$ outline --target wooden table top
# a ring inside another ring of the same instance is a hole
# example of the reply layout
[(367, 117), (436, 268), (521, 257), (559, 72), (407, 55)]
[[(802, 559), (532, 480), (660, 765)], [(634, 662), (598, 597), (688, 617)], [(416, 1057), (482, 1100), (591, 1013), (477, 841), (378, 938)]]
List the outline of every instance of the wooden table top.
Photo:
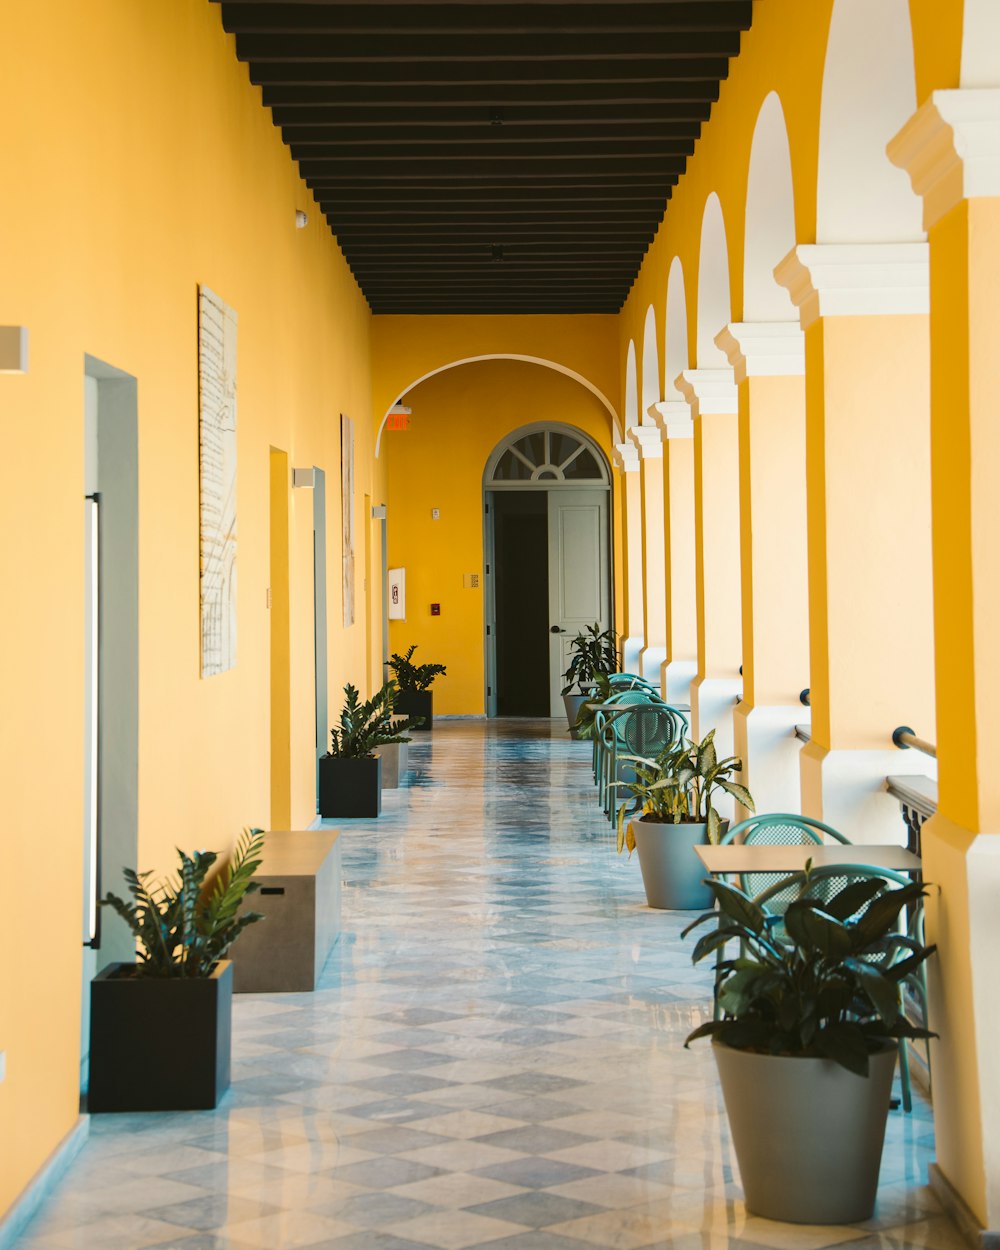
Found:
[(837, 844), (775, 845), (765, 844), (745, 845), (735, 844), (697, 846), (695, 851), (710, 874), (735, 874), (755, 872), (795, 872), (804, 870), (807, 861), (811, 859), (814, 867), (856, 864), (914, 874), (921, 870), (921, 859), (904, 847), (892, 845)]

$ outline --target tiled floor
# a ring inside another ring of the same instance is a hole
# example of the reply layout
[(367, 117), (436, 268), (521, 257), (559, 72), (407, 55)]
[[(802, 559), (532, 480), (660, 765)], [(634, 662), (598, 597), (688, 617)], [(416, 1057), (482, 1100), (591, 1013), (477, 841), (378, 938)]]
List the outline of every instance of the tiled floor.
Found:
[(441, 722), (411, 749), (411, 786), (385, 795), (379, 822), (344, 822), (345, 934), (315, 995), (239, 997), (235, 1005), (234, 1084), (217, 1113), (93, 1117), (90, 1141), (18, 1250), (137, 1250), (423, 1250), (552, 1250), (757, 1247), (809, 1250), (850, 1242), (853, 1250), (915, 1246), (958, 1250), (959, 1240), (923, 1184), (933, 1148), (929, 1110), (891, 1114), (876, 1218), (862, 1227), (816, 1228), (776, 1224), (745, 1214), (711, 1055), (706, 1045), (685, 1051), (681, 1039), (706, 1013), (710, 983), (678, 937), (686, 918), (646, 908), (637, 864), (619, 861), (593, 799), (587, 745), (570, 743), (557, 722)]

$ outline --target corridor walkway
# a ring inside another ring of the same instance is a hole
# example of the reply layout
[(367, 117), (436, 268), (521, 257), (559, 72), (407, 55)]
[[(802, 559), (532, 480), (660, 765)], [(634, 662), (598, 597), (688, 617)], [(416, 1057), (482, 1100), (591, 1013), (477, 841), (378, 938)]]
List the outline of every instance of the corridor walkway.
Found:
[(465, 1250), (549, 1250), (758, 1247), (809, 1250), (849, 1242), (855, 1247), (957, 1249), (961, 1244), (923, 1186), (933, 1149), (930, 1114), (920, 1102), (911, 1117), (891, 1113), (877, 1218), (861, 1228), (801, 1228), (747, 1217), (741, 1201), (709, 1046), (684, 1051), (681, 1040), (706, 1012), (711, 986), (678, 936), (687, 918), (647, 909), (637, 864), (619, 860), (593, 800), (588, 745), (570, 743), (557, 722), (452, 721), (411, 747), (411, 786), (386, 795), (380, 821), (344, 823), (345, 934), (315, 995), (240, 997), (235, 1004), (234, 1086), (217, 1113), (93, 1117), (89, 1143), (18, 1249), (175, 1250)]

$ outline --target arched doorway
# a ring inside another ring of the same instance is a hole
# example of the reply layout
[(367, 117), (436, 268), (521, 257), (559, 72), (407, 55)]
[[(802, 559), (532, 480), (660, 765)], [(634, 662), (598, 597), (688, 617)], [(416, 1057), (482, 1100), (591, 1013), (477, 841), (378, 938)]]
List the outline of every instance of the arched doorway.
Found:
[(568, 666), (572, 639), (583, 627), (597, 622), (605, 629), (610, 623), (610, 474), (607, 460), (598, 445), (573, 426), (553, 423), (528, 425), (510, 433), (491, 453), (484, 474), (486, 707), (490, 716), (562, 716), (562, 674)]

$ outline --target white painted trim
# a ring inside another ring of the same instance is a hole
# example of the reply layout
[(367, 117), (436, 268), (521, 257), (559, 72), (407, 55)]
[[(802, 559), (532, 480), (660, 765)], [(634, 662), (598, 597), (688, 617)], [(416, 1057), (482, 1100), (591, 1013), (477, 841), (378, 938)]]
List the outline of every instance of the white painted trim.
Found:
[(685, 396), (695, 418), (716, 415), (736, 415), (738, 411), (738, 393), (733, 369), (729, 366), (720, 368), (685, 370), (675, 379), (675, 385)]
[(629, 441), (615, 443), (613, 449), (615, 465), (624, 473), (638, 472), (640, 467), (640, 459), (636, 445)]
[(715, 342), (725, 353), (734, 371), (735, 380), (738, 384), (753, 376), (772, 377), (803, 376), (805, 372), (805, 339), (799, 321), (729, 323), (716, 337)]
[(0, 1223), (0, 1250), (12, 1250), (19, 1238), (23, 1235), (45, 1201), (50, 1197), (74, 1159), (89, 1137), (90, 1115), (80, 1115), (71, 1131), (63, 1139), (12, 1205)]
[(675, 400), (662, 400), (650, 406), (648, 412), (660, 429), (664, 440), (679, 438), (693, 438), (694, 431), (691, 407), (687, 400), (677, 399)]
[(594, 395), (606, 409), (611, 419), (612, 438), (616, 441), (622, 437), (620, 420), (617, 411), (608, 399), (594, 384), (571, 368), (551, 360), (518, 353), (489, 353), (455, 360), (429, 371), (409, 384), (386, 410), (380, 422), (376, 436), (375, 457), (379, 457), (382, 436), (388, 416), (397, 403), (401, 403), (403, 397), (429, 378), (461, 365), (498, 360), (512, 360), (535, 364), (556, 371), (578, 382)]
[(890, 160), (909, 174), (914, 192), (923, 198), (923, 226), (928, 230), (964, 199), (1000, 196), (1000, 88), (935, 90), (886, 147)]
[(634, 427), (628, 431), (628, 436), (637, 449), (641, 460), (662, 459), (663, 455), (662, 435), (660, 430), (656, 426), (645, 425)]
[(788, 289), (799, 312), (802, 329), (806, 329), (822, 316), (861, 316), (929, 313), (929, 250), (927, 242), (798, 245), (775, 267), (776, 280)]

